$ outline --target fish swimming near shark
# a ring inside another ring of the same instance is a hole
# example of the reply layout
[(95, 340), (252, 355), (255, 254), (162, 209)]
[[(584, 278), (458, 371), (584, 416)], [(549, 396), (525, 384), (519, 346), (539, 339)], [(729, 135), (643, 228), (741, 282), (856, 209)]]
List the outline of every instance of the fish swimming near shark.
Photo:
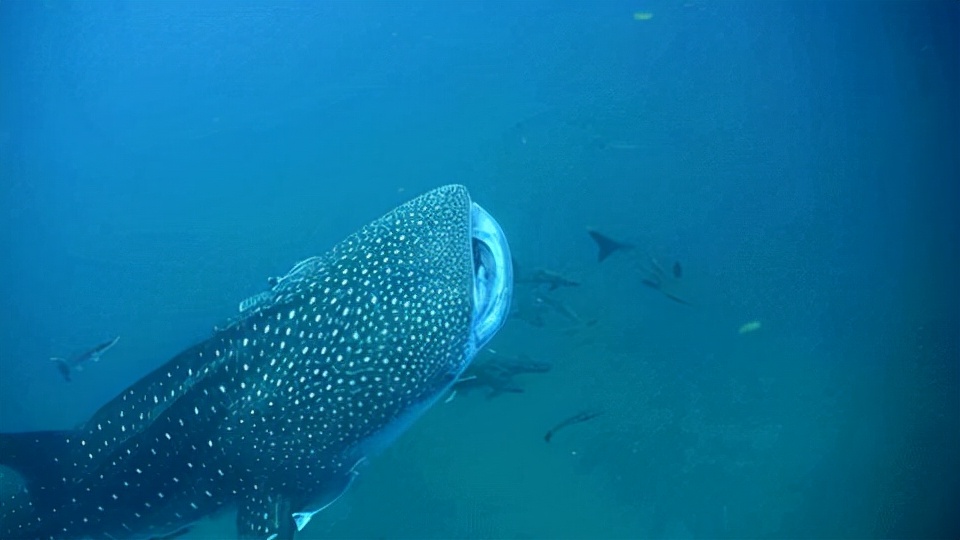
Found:
[(538, 287), (542, 286), (551, 292), (562, 287), (578, 287), (582, 284), (576, 280), (556, 271), (547, 269), (538, 269), (531, 273), (521, 273), (514, 259), (513, 263), (514, 267), (515, 284), (529, 284)]
[(347, 489), (368, 457), (383, 449), (450, 389), (478, 352), (502, 326), (511, 302), (512, 270), (508, 245), (500, 226), (483, 208), (472, 202), (465, 187), (454, 185), (435, 189), (403, 205), (345, 239), (325, 255), (304, 260), (211, 337), (182, 352), (122, 392), (76, 430), (0, 433), (0, 479), (20, 484), (0, 507), (0, 538), (156, 538), (179, 534), (200, 518), (229, 507), (237, 507), (235, 538), (274, 540), (290, 538)]
[(586, 410), (578, 413), (563, 420), (548, 430), (544, 436), (545, 442), (549, 443), (557, 432), (569, 426), (588, 421), (593, 419), (601, 415), (603, 411), (591, 410)]
[[(486, 390), (488, 399), (498, 396), (504, 393), (523, 393), (523, 388), (513, 379), (519, 375), (538, 373), (545, 373), (551, 370), (553, 366), (550, 362), (534, 359), (524, 354), (514, 356), (498, 352), (488, 348), (483, 356), (472, 363), (453, 387), (453, 392), (461, 392), (466, 393), (478, 388)], [(447, 400), (453, 400), (453, 393)]]
[(534, 294), (534, 301), (564, 318), (569, 322), (578, 325), (583, 324), (584, 321), (571, 306), (559, 299), (546, 294)]
[(598, 249), (598, 262), (602, 262), (614, 253), (634, 248), (633, 244), (628, 243), (616, 240), (594, 229), (588, 228), (587, 232), (597, 245)]
[(565, 331), (573, 331), (593, 326), (599, 321), (595, 318), (583, 318), (565, 301), (539, 289), (523, 290), (518, 288), (511, 304), (510, 316), (523, 321), (535, 327), (544, 328), (552, 320), (559, 320), (563, 322)]
[(682, 268), (679, 262), (675, 262), (672, 268), (672, 277), (668, 277), (667, 273), (660, 264), (654, 257), (649, 257), (649, 266), (641, 268), (642, 275), (641, 280), (642, 284), (652, 289), (659, 291), (667, 298), (677, 303), (688, 306), (694, 306), (691, 302), (681, 296), (675, 291), (683, 274)]
[(548, 290), (552, 291), (562, 287), (579, 287), (581, 283), (558, 272), (546, 269), (539, 269), (527, 278), (526, 282), (532, 284), (545, 286)]
[(102, 355), (114, 346), (119, 341), (119, 335), (117, 337), (99, 344), (92, 348), (75, 355), (68, 359), (57, 357), (51, 358), (66, 381), (69, 382), (72, 380), (72, 372), (82, 370), (87, 363), (99, 361)]

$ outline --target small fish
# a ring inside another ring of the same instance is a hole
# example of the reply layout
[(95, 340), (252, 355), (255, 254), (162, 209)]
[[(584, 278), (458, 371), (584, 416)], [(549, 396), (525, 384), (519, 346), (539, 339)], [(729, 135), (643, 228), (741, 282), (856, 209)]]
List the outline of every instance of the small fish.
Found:
[(541, 305), (560, 315), (575, 324), (582, 324), (584, 321), (570, 306), (561, 300), (544, 294), (535, 294), (534, 301), (539, 305)]
[(742, 335), (743, 334), (750, 333), (760, 329), (762, 324), (759, 320), (755, 320), (744, 324), (738, 329), (738, 333)]
[(693, 306), (694, 304), (668, 291), (662, 291), (665, 297), (677, 303), (688, 306)]
[(588, 421), (602, 414), (602, 411), (582, 411), (562, 421), (550, 429), (544, 436), (544, 440), (549, 443), (555, 433), (562, 429), (572, 425)]
[(646, 286), (661, 292), (664, 296), (673, 301), (682, 305), (693, 306), (691, 302), (676, 294), (674, 290), (679, 287), (679, 279), (682, 275), (682, 268), (679, 262), (675, 262), (672, 269), (672, 277), (668, 276), (666, 272), (660, 264), (654, 257), (649, 257), (649, 267), (641, 268), (641, 271), (646, 274), (641, 278), (641, 283)]
[(525, 283), (532, 284), (536, 286), (545, 285), (550, 292), (561, 287), (577, 287), (581, 285), (580, 282), (563, 275), (558, 272), (546, 269), (539, 269), (531, 275), (525, 276), (519, 276), (514, 280), (518, 283)]
[(51, 358), (51, 361), (55, 362), (58, 369), (67, 382), (72, 381), (72, 371), (81, 371), (86, 363), (99, 361), (102, 355), (116, 344), (119, 339), (119, 335), (117, 337), (99, 344), (90, 349), (66, 359), (58, 357)]
[(660, 278), (666, 277), (666, 272), (663, 267), (655, 257), (651, 256), (649, 257), (652, 273), (656, 274)]
[(248, 298), (240, 302), (238, 310), (241, 313), (257, 308), (258, 306), (265, 305), (271, 300), (273, 296), (270, 291), (264, 291)]
[(544, 327), (546, 323), (545, 313), (546, 314), (545, 307), (536, 302), (532, 297), (527, 301), (515, 301), (511, 303), (510, 317), (521, 320), (535, 327), (540, 328)]
[(522, 393), (523, 389), (513, 380), (517, 375), (539, 373), (545, 373), (551, 370), (553, 366), (550, 362), (533, 359), (524, 354), (514, 356), (500, 353), (489, 348), (484, 356), (472, 363), (454, 385), (453, 390), (466, 392), (475, 389), (487, 389), (487, 398), (492, 398), (504, 393)]
[(562, 300), (539, 289), (524, 289), (512, 304), (510, 316), (521, 320), (533, 326), (540, 328), (545, 327), (550, 320), (557, 317), (561, 318), (570, 323), (576, 328), (581, 328), (585, 326), (591, 326), (598, 321), (591, 319), (584, 320), (568, 305)]
[(641, 283), (646, 286), (656, 290), (661, 290), (662, 284), (657, 278), (642, 278)]
[(254, 312), (264, 308), (268, 308), (283, 288), (283, 284), (291, 280), (302, 279), (303, 276), (307, 275), (317, 267), (322, 264), (321, 258), (315, 256), (298, 262), (287, 274), (281, 277), (269, 277), (267, 281), (271, 288), (270, 290), (264, 291), (247, 298), (239, 303), (238, 311), (242, 314), (249, 311)]
[(587, 231), (590, 236), (596, 243), (598, 247), (598, 262), (602, 262), (615, 252), (623, 250), (631, 249), (635, 246), (631, 244), (615, 240), (589, 227)]

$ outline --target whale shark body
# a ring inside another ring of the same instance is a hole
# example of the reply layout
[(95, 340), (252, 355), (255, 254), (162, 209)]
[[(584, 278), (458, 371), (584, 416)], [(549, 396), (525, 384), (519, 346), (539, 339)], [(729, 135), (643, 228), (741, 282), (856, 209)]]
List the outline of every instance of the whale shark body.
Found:
[(202, 517), (229, 506), (237, 507), (237, 538), (291, 539), (313, 515), (336, 500), (353, 481), (363, 460), (385, 447), (452, 387), (476, 354), (500, 328), (508, 312), (512, 289), (511, 259), (505, 237), (497, 222), (471, 199), (463, 185), (438, 188), (403, 205), (351, 235), (325, 255), (304, 260), (252, 301), (241, 304), (241, 312), (210, 338), (186, 350), (116, 396), (77, 430), (0, 434), (0, 468), (19, 481), (20, 489), (10, 490), (0, 506), (0, 538), (154, 538), (177, 534)]

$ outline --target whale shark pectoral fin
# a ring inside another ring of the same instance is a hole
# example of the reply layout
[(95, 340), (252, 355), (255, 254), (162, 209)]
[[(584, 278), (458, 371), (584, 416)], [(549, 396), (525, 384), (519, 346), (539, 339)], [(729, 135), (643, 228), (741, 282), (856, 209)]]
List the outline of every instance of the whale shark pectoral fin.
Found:
[(315, 511), (307, 512), (297, 512), (292, 514), (292, 517), (295, 523), (297, 531), (301, 531), (309, 522), (313, 516), (315, 514), (319, 512), (319, 510)]
[(56, 532), (36, 528), (38, 519), (47, 512), (54, 512), (68, 503), (63, 498), (62, 479), (66, 474), (63, 468), (70, 462), (68, 450), (69, 440), (76, 433), (71, 431), (37, 431), (33, 432), (0, 433), (0, 491), (7, 497), (0, 506), (0, 531), (16, 530), (18, 525), (23, 525), (31, 537), (40, 537), (48, 534), (56, 536)]
[(238, 504), (237, 520), (236, 524), (239, 538), (246, 540), (292, 540), (297, 529), (293, 521), (289, 518), (293, 504), (290, 497), (277, 493), (254, 491), (246, 495)]
[[(337, 501), (349, 487), (356, 476), (355, 467), (343, 475), (328, 478), (318, 497), (310, 498), (310, 503), (303, 504), (304, 497), (294, 497), (283, 493), (260, 490), (253, 491), (245, 495), (238, 506), (237, 519), (237, 528), (240, 540), (290, 540), (294, 538), (295, 533), (302, 530), (314, 516)], [(305, 508), (301, 511), (294, 512), (294, 508)]]
[(31, 483), (36, 482), (41, 485), (60, 483), (62, 468), (60, 462), (66, 459), (70, 437), (76, 434), (72, 431), (32, 431), (30, 432), (18, 432), (0, 433), (0, 465), (6, 466), (15, 470), (25, 477), (27, 481)]
[(310, 504), (305, 505), (304, 511), (293, 512), (291, 515), (297, 531), (301, 531), (310, 521), (314, 515), (324, 510), (339, 500), (352, 484), (357, 475), (357, 467), (365, 462), (365, 458), (360, 458), (350, 470), (343, 474), (329, 478), (324, 483), (324, 488), (312, 498)]
[(156, 537), (152, 537), (148, 540), (173, 540), (183, 536), (190, 532), (191, 528), (189, 527), (184, 527), (173, 532), (162, 536)]

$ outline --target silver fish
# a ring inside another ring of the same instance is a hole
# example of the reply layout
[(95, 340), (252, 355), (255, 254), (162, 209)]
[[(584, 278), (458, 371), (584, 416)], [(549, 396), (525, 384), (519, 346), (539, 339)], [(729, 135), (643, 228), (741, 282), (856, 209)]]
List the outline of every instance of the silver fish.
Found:
[(444, 186), (416, 198), (343, 240), (326, 255), (302, 262), (212, 337), (188, 349), (123, 391), (77, 430), (0, 434), (0, 465), (23, 485), (0, 509), (0, 538), (150, 538), (176, 534), (201, 518), (228, 506), (238, 507), (236, 538), (291, 539), (314, 515), (337, 499), (350, 486), (365, 460), (388, 445), (451, 388), (478, 352), (501, 327), (509, 310), (513, 280), (509, 248), (497, 221), (471, 200), (464, 186)]

